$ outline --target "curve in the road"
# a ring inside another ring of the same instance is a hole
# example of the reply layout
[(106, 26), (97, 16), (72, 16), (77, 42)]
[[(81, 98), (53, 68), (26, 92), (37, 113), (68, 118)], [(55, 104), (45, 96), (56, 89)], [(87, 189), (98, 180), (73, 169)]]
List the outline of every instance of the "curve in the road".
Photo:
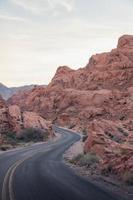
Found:
[[(13, 166), (8, 170), (5, 185), (3, 192), (3, 197), (6, 198), (1, 200), (119, 200), (115, 196), (108, 192), (101, 189), (94, 185), (90, 183), (85, 179), (75, 174), (73, 170), (66, 166), (62, 159), (62, 156), (66, 149), (67, 149), (75, 142), (80, 139), (79, 135), (78, 135), (66, 129), (55, 127), (55, 130), (62, 134), (62, 136), (59, 140), (54, 143), (47, 145), (47, 149), (44, 144), (39, 148), (34, 149), (35, 147), (32, 149), (29, 156), (23, 157), (16, 162), (15, 162)], [(29, 150), (26, 151), (26, 156)], [(17, 156), (20, 152), (18, 150)], [(4, 196), (5, 191), (6, 195)]]

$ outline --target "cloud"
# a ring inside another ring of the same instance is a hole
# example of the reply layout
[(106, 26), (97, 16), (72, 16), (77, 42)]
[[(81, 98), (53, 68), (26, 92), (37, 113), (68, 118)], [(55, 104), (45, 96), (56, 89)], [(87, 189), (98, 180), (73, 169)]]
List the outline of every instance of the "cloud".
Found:
[(0, 14), (0, 19), (5, 20), (11, 21), (9, 20), (14, 21), (23, 21), (24, 23), (25, 19), (20, 17), (12, 16), (5, 14)]
[(62, 0), (64, 1), (58, 0), (48, 0), (49, 5), (52, 5), (53, 9), (54, 8), (57, 6), (61, 6), (66, 9), (66, 11), (70, 12), (71, 11), (73, 10), (73, 5), (74, 1), (72, 0)]
[(0, 9), (0, 20), (1, 24), (0, 43), (0, 79), (1, 81), (11, 85), (15, 85), (35, 83), (48, 83), (59, 65), (67, 65), (75, 69), (86, 65), (89, 57), (93, 54), (105, 51), (108, 51), (116, 46), (118, 37), (125, 33), (133, 34), (133, 26), (132, 28), (133, 14), (132, 10), (133, 2), (130, 0), (86, 0), (83, 1), (79, 0), (10, 0), (7, 1), (3, 0), (4, 3)]
[(45, 12), (51, 11), (55, 11), (55, 10), (57, 11), (61, 9), (61, 8), (65, 9), (66, 12), (71, 12), (73, 9), (73, 4), (74, 0), (27, 0), (29, 1), (25, 0), (12, 0), (13, 3), (17, 5), (22, 7), (22, 8), (31, 12), (34, 14), (41, 14)]

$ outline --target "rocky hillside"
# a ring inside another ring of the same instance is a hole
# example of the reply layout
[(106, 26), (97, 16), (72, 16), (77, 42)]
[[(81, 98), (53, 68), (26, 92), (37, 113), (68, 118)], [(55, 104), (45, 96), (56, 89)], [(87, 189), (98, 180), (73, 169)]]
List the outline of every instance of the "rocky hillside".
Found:
[(12, 137), (10, 139), (14, 138), (15, 136), (20, 137), (25, 129), (26, 131), (27, 129), (27, 135), (28, 133), (29, 135), (28, 130), (30, 130), (31, 134), (35, 132), (34, 131), (38, 132), (38, 134), (42, 133), (42, 138), (44, 135), (44, 138), (53, 135), (52, 130), (52, 126), (50, 121), (47, 121), (43, 118), (34, 112), (30, 112), (24, 111), (23, 113), (17, 105), (7, 106), (6, 102), (3, 100), (1, 96), (0, 97), (0, 146), (4, 144), (9, 143), (9, 144), (11, 143), (7, 141), (7, 136), (8, 136)]
[(33, 89), (34, 88), (39, 87), (36, 85), (28, 85), (17, 87), (8, 87), (1, 83), (0, 84), (0, 94), (3, 98), (3, 99), (7, 100), (9, 98), (13, 95), (19, 92), (28, 92), (28, 91)]
[(59, 124), (59, 125), (77, 129), (83, 132), (89, 136), (85, 143), (85, 152), (92, 151), (99, 155), (101, 159), (101, 167), (106, 169), (111, 168), (111, 171), (120, 175), (126, 172), (132, 171), (133, 167), (133, 88), (133, 36), (125, 35), (119, 39), (117, 47), (110, 52), (95, 55), (91, 57), (88, 64), (84, 68), (77, 70), (73, 70), (65, 66), (59, 67), (53, 79), (46, 89), (42, 88), (34, 88), (29, 94), (15, 95), (9, 100), (9, 104), (17, 104), (24, 110), (34, 111), (46, 119), (52, 119), (53, 122)]

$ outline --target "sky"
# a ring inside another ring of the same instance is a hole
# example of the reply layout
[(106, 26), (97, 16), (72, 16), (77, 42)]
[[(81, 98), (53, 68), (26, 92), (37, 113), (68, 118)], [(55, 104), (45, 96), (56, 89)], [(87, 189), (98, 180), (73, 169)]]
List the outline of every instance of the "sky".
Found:
[(118, 38), (125, 34), (133, 34), (133, 0), (0, 0), (0, 81), (8, 86), (18, 86), (28, 84), (48, 84), (55, 73), (58, 66), (66, 65), (73, 69), (77, 69), (86, 65), (91, 55), (102, 52), (108, 51), (116, 47)]

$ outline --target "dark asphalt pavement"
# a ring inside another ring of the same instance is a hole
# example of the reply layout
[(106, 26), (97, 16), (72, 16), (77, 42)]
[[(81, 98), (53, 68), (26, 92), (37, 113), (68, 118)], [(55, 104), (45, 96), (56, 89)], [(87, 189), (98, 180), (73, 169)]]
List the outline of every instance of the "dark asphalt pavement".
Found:
[(50, 142), (42, 144), (39, 144), (13, 151), (7, 152), (0, 154), (0, 199), (3, 200), (119, 200), (115, 196), (110, 193), (99, 188), (91, 183), (86, 179), (79, 176), (75, 174), (73, 170), (66, 166), (62, 158), (63, 154), (72, 144), (80, 139), (80, 136), (66, 129), (59, 128), (55, 127), (56, 131), (61, 132), (61, 138), (54, 142)]

